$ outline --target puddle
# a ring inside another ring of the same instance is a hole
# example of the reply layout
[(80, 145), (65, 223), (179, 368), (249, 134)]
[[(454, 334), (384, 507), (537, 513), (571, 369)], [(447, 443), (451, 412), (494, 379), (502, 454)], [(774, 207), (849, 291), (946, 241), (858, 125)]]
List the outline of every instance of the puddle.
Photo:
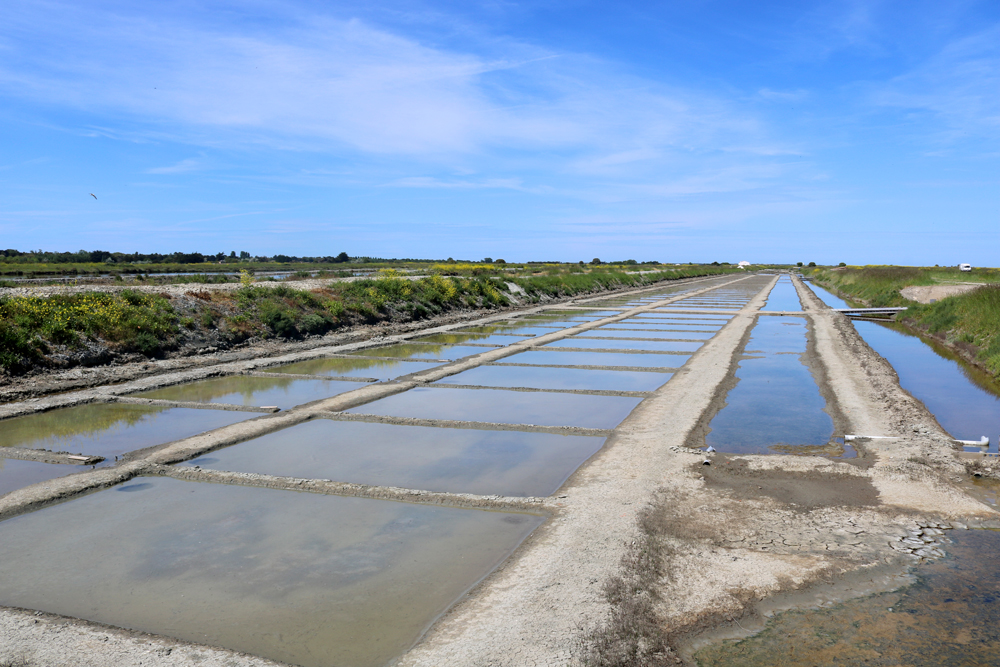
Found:
[(144, 485), (130, 494), (116, 489), (95, 493), (0, 523), (0, 604), (40, 610), (236, 650), (307, 667), (337, 665), (381, 667), (414, 643), (434, 619), (498, 564), (541, 522), (540, 516), (477, 511), (285, 491), (147, 478), (120, 488)]
[(788, 276), (781, 276), (770, 293), (766, 303), (762, 310), (765, 311), (800, 311), (803, 309), (794, 285)]
[(515, 354), (494, 363), (501, 364), (522, 364), (568, 366), (601, 366), (651, 368), (678, 368), (686, 362), (690, 355), (635, 353), (580, 352), (547, 350), (533, 350)]
[(690, 339), (707, 340), (713, 337), (716, 332), (704, 331), (692, 331), (688, 330), (680, 331), (658, 330), (647, 331), (639, 330), (632, 330), (616, 328), (601, 327), (574, 336), (575, 339), (594, 338), (606, 338), (627, 339), (631, 338), (646, 339), (679, 340)]
[(220, 450), (185, 464), (211, 469), (265, 474), (301, 478), (329, 479), (344, 482), (444, 492), (512, 496), (546, 496), (554, 492), (581, 465), (603, 446), (604, 438), (507, 431), (491, 431), (349, 422), (319, 419)]
[(628, 391), (653, 391), (667, 382), (672, 375), (671, 373), (616, 371), (589, 369), (532, 367), (522, 367), (489, 365), (475, 368), (450, 376), (433, 384), (451, 384), (499, 387), (522, 387), (544, 389), (562, 389)]
[(405, 343), (382, 347), (370, 348), (350, 353), (350, 356), (413, 359), (435, 359), (454, 360), (488, 351), (492, 348), (472, 346), (452, 345), (415, 344)]
[[(996, 452), (1000, 423), (1000, 383), (985, 373), (965, 363), (949, 350), (931, 341), (915, 336), (898, 324), (884, 324), (866, 321), (854, 321), (853, 325), (868, 344), (891, 364), (899, 377), (900, 384), (930, 410), (943, 428), (955, 438), (965, 440), (978, 440), (985, 435), (991, 440), (990, 451)], [(825, 290), (812, 286), (816, 294), (830, 307), (845, 308), (850, 306)], [(971, 451), (981, 451), (978, 447)]]
[(498, 346), (503, 346), (532, 337), (528, 335), (516, 336), (502, 333), (493, 335), (489, 333), (447, 333), (421, 337), (415, 342), (428, 343), (435, 343), (447, 345), (454, 345), (468, 342)]
[(724, 398), (725, 404), (709, 424), (710, 431), (705, 438), (705, 443), (722, 452), (767, 454), (777, 452), (794, 453), (796, 447), (828, 445), (833, 431), (832, 419), (824, 410), (825, 402), (809, 370), (800, 356), (806, 351), (806, 324), (802, 318), (782, 317), (760, 317), (754, 327), (742, 359), (736, 372), (737, 383)]
[(623, 420), (642, 399), (633, 397), (603, 396), (537, 392), (523, 392), (488, 389), (418, 388), (345, 411), (357, 413), (418, 418), (554, 426), (572, 426), (588, 428), (611, 429)]
[(572, 336), (546, 345), (542, 348), (581, 348), (604, 349), (626, 349), (652, 351), (694, 352), (701, 347), (701, 343), (695, 342), (669, 341), (644, 341), (630, 340), (626, 341), (596, 340)]
[(0, 458), (0, 496), (36, 483), (51, 480), (84, 470), (89, 470), (91, 466), (77, 466), (61, 464), (48, 464), (40, 462)]
[(694, 655), (701, 667), (741, 667), (864, 665), (902, 665), (918, 667), (997, 665), (1000, 652), (1000, 572), (994, 558), (1000, 550), (1000, 533), (986, 530), (946, 531), (953, 544), (947, 546), (948, 558), (921, 565), (914, 570), (916, 582), (900, 591), (878, 594), (820, 609), (784, 612), (773, 617), (760, 634), (738, 641), (729, 641), (705, 648)]
[(184, 408), (162, 408), (149, 406), (116, 404), (88, 404), (3, 420), (0, 424), (0, 447), (11, 446), (102, 456), (109, 460), (99, 465), (114, 464), (114, 457), (143, 448), (173, 441), (260, 416), (256, 413)]
[(166, 400), (232, 404), (252, 406), (277, 406), (283, 410), (306, 403), (330, 397), (364, 387), (367, 383), (305, 379), (271, 378), (252, 376), (227, 376), (186, 383), (133, 394), (138, 397)]
[[(388, 380), (430, 369), (442, 365), (428, 362), (376, 359), (338, 357), (314, 359), (266, 369), (267, 372), (348, 377), (362, 377)], [(489, 348), (479, 348), (484, 351)]]

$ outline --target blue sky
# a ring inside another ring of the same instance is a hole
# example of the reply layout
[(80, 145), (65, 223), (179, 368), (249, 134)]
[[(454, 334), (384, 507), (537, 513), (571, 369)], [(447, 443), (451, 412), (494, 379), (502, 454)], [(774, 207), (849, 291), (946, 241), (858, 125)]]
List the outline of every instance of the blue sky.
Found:
[(504, 259), (714, 261), (1000, 265), (1000, 2), (983, 2), (586, 2), (543, 0), (530, 3), (385, 0), (381, 2), (153, 2), (6, 0), (0, 35), (0, 246), (25, 249), (283, 253)]

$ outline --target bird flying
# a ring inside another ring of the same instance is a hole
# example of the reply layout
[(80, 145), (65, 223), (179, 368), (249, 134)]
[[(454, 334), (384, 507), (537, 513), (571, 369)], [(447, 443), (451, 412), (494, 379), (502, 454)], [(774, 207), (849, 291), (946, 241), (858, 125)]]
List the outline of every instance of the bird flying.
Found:
[(90, 195), (91, 196), (95, 198), (95, 200), (97, 199), (96, 195), (92, 194), (94, 193), (89, 193)]

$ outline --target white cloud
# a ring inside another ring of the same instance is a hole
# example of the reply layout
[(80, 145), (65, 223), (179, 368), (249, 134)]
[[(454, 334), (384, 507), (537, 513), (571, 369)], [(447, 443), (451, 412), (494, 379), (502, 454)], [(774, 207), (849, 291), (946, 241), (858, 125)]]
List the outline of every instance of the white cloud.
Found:
[(173, 165), (147, 169), (145, 173), (162, 175), (179, 174), (188, 173), (201, 170), (205, 168), (204, 164), (201, 160), (193, 159), (184, 159)]

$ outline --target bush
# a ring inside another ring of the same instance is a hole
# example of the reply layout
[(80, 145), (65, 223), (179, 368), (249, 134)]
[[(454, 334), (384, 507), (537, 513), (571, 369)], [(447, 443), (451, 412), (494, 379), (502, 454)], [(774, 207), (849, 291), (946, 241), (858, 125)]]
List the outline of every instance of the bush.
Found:
[(325, 333), (332, 327), (331, 323), (316, 313), (310, 313), (301, 319), (298, 326), (299, 330), (307, 334), (320, 335)]

